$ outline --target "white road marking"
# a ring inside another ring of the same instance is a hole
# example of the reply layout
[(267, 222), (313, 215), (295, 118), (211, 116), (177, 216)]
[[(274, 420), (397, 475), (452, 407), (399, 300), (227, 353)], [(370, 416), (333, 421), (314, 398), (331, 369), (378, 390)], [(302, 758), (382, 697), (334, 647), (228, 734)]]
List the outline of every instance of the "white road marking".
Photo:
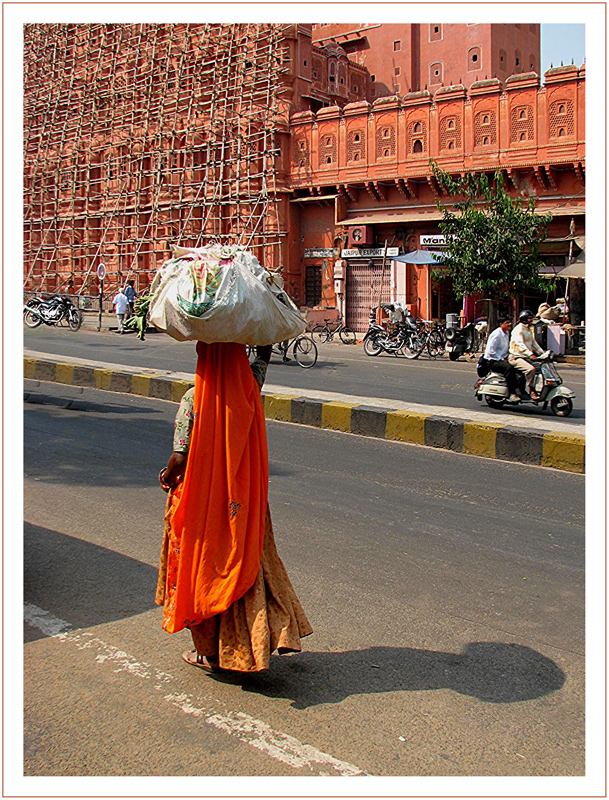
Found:
[(154, 682), (155, 690), (161, 692), (165, 700), (185, 713), (201, 720), (205, 723), (234, 736), (271, 757), (296, 769), (308, 768), (320, 776), (338, 775), (343, 777), (369, 774), (353, 765), (335, 758), (282, 732), (274, 730), (266, 723), (244, 713), (199, 706), (190, 694), (168, 692), (168, 685), (177, 682), (174, 677), (134, 658), (127, 653), (82, 630), (74, 630), (69, 623), (32, 604), (24, 604), (24, 618), (26, 622), (48, 636), (73, 645), (82, 650), (90, 650), (97, 664), (109, 662), (113, 664), (116, 672), (124, 671), (135, 677)]

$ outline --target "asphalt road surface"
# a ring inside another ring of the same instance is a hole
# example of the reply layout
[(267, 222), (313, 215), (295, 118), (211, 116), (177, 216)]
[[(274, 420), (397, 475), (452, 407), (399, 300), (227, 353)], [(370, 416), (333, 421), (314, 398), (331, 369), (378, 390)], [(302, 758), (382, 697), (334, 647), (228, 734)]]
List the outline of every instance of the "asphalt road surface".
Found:
[(584, 575), (584, 476), (269, 421), (270, 501), (278, 549), (314, 629), (300, 654), (273, 657), (269, 673), (246, 677), (209, 676), (181, 662), (180, 652), (192, 646), (189, 633), (164, 634), (154, 596), (165, 497), (156, 478), (169, 455), (175, 404), (26, 380), (25, 443), (25, 776), (359, 776), (563, 776), (584, 774)]
[[(414, 361), (383, 354), (373, 358), (366, 356), (362, 347), (331, 343), (319, 346), (319, 361), (312, 369), (302, 369), (294, 361), (284, 364), (279, 357), (273, 357), (266, 382), (299, 390), (314, 389), (364, 397), (392, 399), (434, 406), (464, 408), (488, 414), (490, 421), (496, 413), (473, 398), (473, 388), (476, 380), (475, 363), (466, 361), (450, 362), (446, 356), (435, 360), (423, 356)], [(196, 362), (194, 342), (177, 342), (164, 334), (154, 333), (147, 335), (143, 343), (133, 334), (120, 336), (112, 332), (95, 332), (83, 330), (74, 333), (65, 328), (48, 328), (24, 329), (25, 347), (32, 350), (119, 364), (194, 373)], [(585, 369), (559, 364), (559, 370), (565, 384), (575, 391), (574, 410), (568, 419), (575, 427), (585, 424)], [(537, 419), (540, 415), (552, 417), (551, 411), (541, 412), (530, 405), (511, 411), (515, 417), (529, 416)]]

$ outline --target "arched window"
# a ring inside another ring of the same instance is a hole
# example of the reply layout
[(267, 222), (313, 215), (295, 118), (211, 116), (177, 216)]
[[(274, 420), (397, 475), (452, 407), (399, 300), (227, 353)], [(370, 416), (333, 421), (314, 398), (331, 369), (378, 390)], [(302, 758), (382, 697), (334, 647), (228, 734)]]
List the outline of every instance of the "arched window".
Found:
[(422, 142), (420, 139), (416, 139), (413, 146), (413, 151), (414, 153), (418, 153), (423, 152), (423, 147)]
[(455, 125), (455, 123), (453, 119), (450, 119), (447, 125), (448, 129), (454, 129)]
[(486, 136), (484, 137), (483, 138), (483, 145), (488, 145), (489, 143), (489, 138), (490, 137)]
[(526, 119), (527, 117), (526, 110), (522, 109), (519, 113), (519, 119)]
[(478, 46), (471, 48), (468, 52), (468, 70), (477, 70), (482, 68), (481, 53), (481, 48)]
[(421, 132), (422, 129), (421, 124), (420, 122), (416, 122), (413, 129), (415, 133)]
[(526, 141), (526, 134), (525, 132), (521, 132), (520, 135), (520, 141)]
[(327, 164), (331, 164), (332, 162), (332, 160), (331, 156), (327, 156), (326, 158), (326, 162)]
[(565, 135), (565, 130), (564, 128), (560, 128), (558, 132), (558, 136), (560, 137), (564, 137), (566, 134)]
[(454, 149), (454, 140), (453, 142), (452, 140), (448, 142), (448, 149), (450, 150)]
[(558, 113), (563, 114), (564, 114), (566, 109), (564, 104), (560, 104), (558, 108)]
[(489, 124), (489, 116), (485, 114), (483, 117), (482, 122), (482, 124)]

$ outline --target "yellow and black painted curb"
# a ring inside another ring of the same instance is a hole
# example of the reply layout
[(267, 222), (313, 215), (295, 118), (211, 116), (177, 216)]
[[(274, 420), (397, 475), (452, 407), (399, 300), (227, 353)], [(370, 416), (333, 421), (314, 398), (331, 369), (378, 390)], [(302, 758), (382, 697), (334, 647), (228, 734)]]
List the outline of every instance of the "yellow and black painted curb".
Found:
[[(388, 410), (336, 401), (323, 402), (292, 395), (263, 393), (265, 416), (269, 419), (325, 429), (449, 450), (455, 452), (581, 473), (585, 471), (585, 436), (578, 434), (538, 431), (489, 422), (467, 421), (425, 413), (400, 410)], [(24, 378), (137, 395), (179, 403), (184, 393), (194, 383), (149, 370), (102, 368), (46, 359), (24, 357)]]

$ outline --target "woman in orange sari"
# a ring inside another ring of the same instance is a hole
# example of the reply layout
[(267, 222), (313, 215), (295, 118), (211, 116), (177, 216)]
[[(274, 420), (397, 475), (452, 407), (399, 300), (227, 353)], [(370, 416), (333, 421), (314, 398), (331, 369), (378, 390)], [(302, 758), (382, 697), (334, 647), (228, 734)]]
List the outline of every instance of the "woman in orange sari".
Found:
[(163, 627), (170, 634), (189, 627), (196, 649), (182, 653), (185, 661), (208, 671), (229, 670), (252, 673), (268, 669), (271, 653), (301, 651), (300, 638), (313, 632), (276, 551), (268, 503), (268, 456), (264, 413), (260, 390), (270, 357), (270, 347), (258, 348), (258, 359), (250, 366), (244, 345), (226, 343), (206, 344), (199, 341), (194, 391), (186, 392), (176, 418), (173, 453), (159, 477), (162, 487), (169, 492), (156, 602), (164, 607)]

